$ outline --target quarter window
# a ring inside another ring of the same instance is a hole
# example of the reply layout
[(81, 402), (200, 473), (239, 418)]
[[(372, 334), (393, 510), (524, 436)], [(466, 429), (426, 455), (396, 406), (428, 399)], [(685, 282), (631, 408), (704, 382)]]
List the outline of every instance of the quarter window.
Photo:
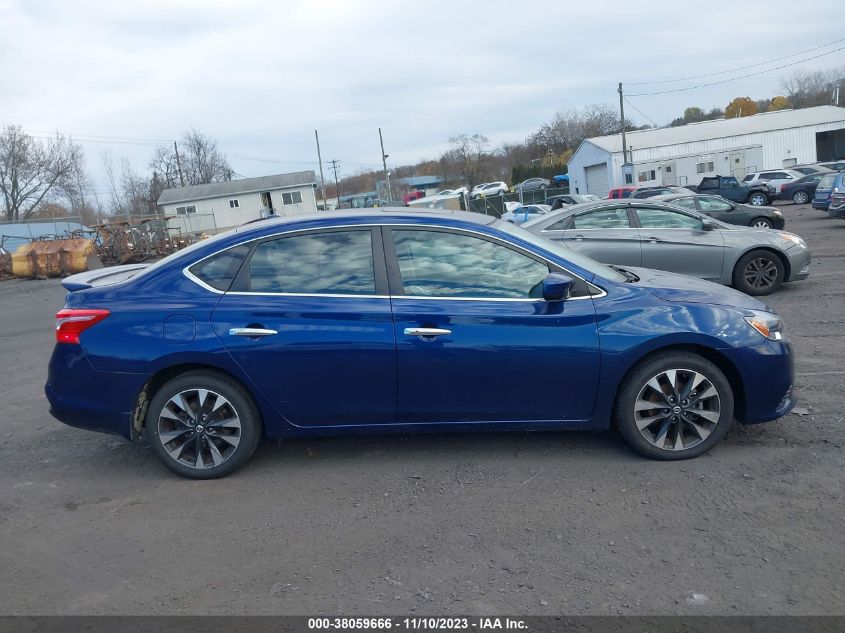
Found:
[(220, 291), (228, 290), (250, 248), (249, 244), (244, 244), (226, 250), (211, 256), (191, 266), (188, 270), (196, 277), (208, 285)]
[(650, 208), (638, 208), (636, 211), (640, 220), (640, 223), (643, 228), (679, 228), (702, 229), (702, 224), (700, 219), (680, 213), (664, 209)]
[(370, 295), (376, 294), (371, 231), (365, 230), (332, 232), (285, 237), (264, 242), (258, 245), (249, 262), (249, 290), (256, 292), (320, 294)]
[(515, 298), (542, 298), (542, 282), (550, 271), (546, 264), (495, 242), (467, 235), (436, 231), (412, 230), (393, 230), (393, 238), (405, 295), (431, 297)]

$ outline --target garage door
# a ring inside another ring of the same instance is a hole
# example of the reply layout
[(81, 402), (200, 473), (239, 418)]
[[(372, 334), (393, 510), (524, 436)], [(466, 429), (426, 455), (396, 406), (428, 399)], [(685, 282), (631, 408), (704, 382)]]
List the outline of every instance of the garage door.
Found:
[(587, 193), (603, 198), (607, 196), (609, 191), (607, 164), (604, 163), (596, 165), (585, 167), (587, 186)]

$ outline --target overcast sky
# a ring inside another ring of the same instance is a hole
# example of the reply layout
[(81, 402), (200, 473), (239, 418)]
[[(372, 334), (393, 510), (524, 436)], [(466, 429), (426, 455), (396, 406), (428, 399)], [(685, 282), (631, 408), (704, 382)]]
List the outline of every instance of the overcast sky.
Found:
[[(217, 2), (213, 0), (90, 1), (86, 0), (0, 0), (0, 123), (18, 123), (27, 131), (63, 130), (81, 136), (172, 140), (192, 126), (216, 138), (239, 174), (252, 176), (317, 167), (313, 129), (320, 131), (324, 159), (341, 159), (341, 175), (380, 165), (377, 127), (382, 127), (390, 163), (401, 164), (439, 156), (451, 135), (482, 132), (495, 143), (521, 140), (558, 111), (600, 102), (618, 106), (617, 82), (655, 81), (710, 73), (783, 56), (843, 38), (841, 0), (814, 0), (811, 6), (776, 0), (754, 7), (735, 2), (537, 1), (388, 1), (296, 0)], [(724, 107), (733, 96), (770, 97), (779, 93), (780, 78), (796, 70), (791, 68), (732, 83), (670, 95), (631, 98), (631, 102), (653, 121), (663, 125), (689, 105)], [(153, 149), (151, 145), (83, 142), (91, 173), (102, 183), (100, 155), (104, 149), (143, 167)], [(845, 63), (845, 50), (795, 67), (800, 69), (824, 69)], [(629, 86), (631, 93), (723, 79), (729, 75), (665, 86)], [(625, 113), (642, 125), (650, 121), (631, 108)], [(272, 158), (279, 164), (248, 160), (243, 156)]]

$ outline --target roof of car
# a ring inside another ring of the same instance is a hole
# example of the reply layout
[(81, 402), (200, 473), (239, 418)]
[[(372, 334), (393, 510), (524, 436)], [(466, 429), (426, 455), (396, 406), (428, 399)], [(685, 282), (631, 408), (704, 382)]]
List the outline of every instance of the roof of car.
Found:
[(344, 221), (374, 219), (380, 221), (385, 221), (391, 219), (445, 219), (468, 222), (483, 225), (487, 225), (495, 221), (497, 217), (474, 212), (460, 211), (454, 211), (446, 209), (432, 209), (412, 207), (375, 207), (377, 208), (349, 209), (291, 216), (279, 216), (251, 221), (237, 228), (237, 232), (256, 230), (262, 230), (269, 227), (278, 226), (315, 220), (339, 220)]

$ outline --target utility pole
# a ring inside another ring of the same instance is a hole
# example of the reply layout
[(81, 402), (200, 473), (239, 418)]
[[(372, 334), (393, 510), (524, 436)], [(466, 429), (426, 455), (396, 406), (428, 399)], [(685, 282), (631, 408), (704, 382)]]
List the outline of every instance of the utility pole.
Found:
[(621, 125), (622, 133), (623, 164), (628, 163), (627, 147), (625, 126), (624, 107), (623, 100), (624, 102), (623, 87), (622, 82), (619, 82), (618, 87), (620, 106)]
[(336, 195), (338, 206), (340, 205), (340, 195), (338, 177), (338, 170), (340, 161), (336, 159), (331, 159), (333, 160), (327, 161), (327, 164), (330, 164), (333, 170), (336, 184)]
[(174, 140), (174, 148), (177, 165), (178, 172), (181, 186), (184, 187), (185, 185), (183, 174), (181, 166), (181, 162), (178, 150), (177, 142)]
[(318, 160), (320, 172), (320, 176), (321, 192), (322, 197), (325, 211), (328, 211), (328, 203), (326, 199), (324, 179), (323, 170), (323, 163), (321, 157), (320, 144), (319, 139), (318, 132), (315, 128), (315, 136), (318, 156)]
[(383, 168), (385, 179), (386, 186), (387, 190), (387, 201), (390, 202), (392, 201), (392, 193), (390, 185), (389, 173), (386, 166), (386, 159), (390, 156), (384, 152), (384, 148), (382, 132), (381, 128), (379, 128), (379, 133), (381, 150), (383, 162)]

